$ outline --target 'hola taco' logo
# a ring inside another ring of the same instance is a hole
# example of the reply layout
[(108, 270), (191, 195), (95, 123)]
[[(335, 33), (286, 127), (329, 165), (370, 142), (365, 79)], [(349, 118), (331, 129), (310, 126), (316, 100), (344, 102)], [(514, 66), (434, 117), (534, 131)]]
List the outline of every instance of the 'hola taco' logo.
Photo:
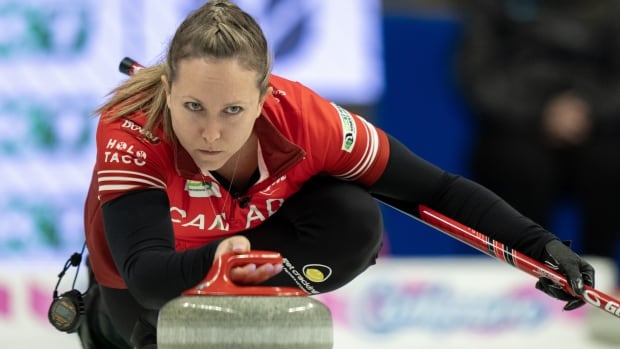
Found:
[(302, 270), (305, 277), (309, 280), (313, 282), (320, 283), (326, 281), (330, 277), (332, 273), (332, 269), (326, 265), (318, 264), (309, 264), (304, 266)]

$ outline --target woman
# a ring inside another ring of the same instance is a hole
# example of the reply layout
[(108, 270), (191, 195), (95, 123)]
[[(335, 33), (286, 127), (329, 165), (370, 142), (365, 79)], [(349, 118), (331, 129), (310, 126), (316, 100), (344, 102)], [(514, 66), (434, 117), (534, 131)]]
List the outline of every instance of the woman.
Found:
[[(331, 291), (347, 283), (374, 263), (381, 245), (382, 223), (376, 197), (414, 215), (419, 202), (426, 204), (538, 260), (554, 260), (573, 283), (575, 293), (583, 292), (583, 283), (593, 284), (594, 270), (549, 232), (520, 214), (485, 188), (426, 163), (384, 132), (300, 84), (271, 74), (267, 43), (259, 26), (251, 17), (228, 0), (209, 1), (185, 19), (172, 38), (165, 63), (140, 70), (114, 90), (110, 100), (97, 111), (102, 116), (97, 132), (97, 159), (86, 204), (85, 220), (90, 261), (100, 295), (88, 312), (87, 332), (94, 339), (90, 346), (154, 348), (156, 311), (164, 304), (201, 281), (218, 255), (228, 252), (244, 253), (251, 249), (279, 251), (286, 259), (285, 265), (244, 265), (231, 271), (235, 283), (298, 286), (312, 294)], [(322, 264), (330, 271), (323, 280), (299, 279), (288, 272), (308, 264)], [(544, 282), (537, 286), (556, 297), (570, 301), (565, 308), (572, 309), (584, 303)]]

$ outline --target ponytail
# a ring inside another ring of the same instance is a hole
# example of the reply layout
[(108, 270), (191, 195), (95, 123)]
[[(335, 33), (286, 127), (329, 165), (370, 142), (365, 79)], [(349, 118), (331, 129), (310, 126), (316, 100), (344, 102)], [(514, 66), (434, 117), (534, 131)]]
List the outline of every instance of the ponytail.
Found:
[(166, 73), (165, 64), (159, 64), (151, 67), (146, 67), (137, 71), (129, 78), (110, 92), (110, 99), (105, 103), (94, 111), (95, 114), (102, 114), (108, 122), (110, 121), (125, 117), (129, 117), (137, 111), (141, 111), (146, 114), (147, 121), (143, 128), (148, 131), (152, 131), (155, 126), (163, 121), (164, 132), (169, 139), (173, 139), (170, 124), (169, 112), (166, 103), (166, 92), (160, 77)]

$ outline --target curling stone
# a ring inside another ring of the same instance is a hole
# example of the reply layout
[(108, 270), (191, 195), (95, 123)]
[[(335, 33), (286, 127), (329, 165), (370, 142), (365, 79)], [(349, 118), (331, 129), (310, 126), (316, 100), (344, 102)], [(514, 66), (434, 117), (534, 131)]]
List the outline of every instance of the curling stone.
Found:
[(232, 267), (253, 263), (257, 265), (268, 263), (282, 263), (282, 258), (279, 253), (268, 251), (251, 251), (245, 254), (228, 253), (219, 258), (201, 283), (164, 305), (160, 311), (157, 326), (157, 343), (159, 349), (196, 349), (200, 348), (217, 349), (331, 349), (333, 345), (333, 325), (330, 311), (324, 304), (308, 296), (306, 292), (298, 288), (286, 287), (251, 286), (236, 285), (228, 278)]

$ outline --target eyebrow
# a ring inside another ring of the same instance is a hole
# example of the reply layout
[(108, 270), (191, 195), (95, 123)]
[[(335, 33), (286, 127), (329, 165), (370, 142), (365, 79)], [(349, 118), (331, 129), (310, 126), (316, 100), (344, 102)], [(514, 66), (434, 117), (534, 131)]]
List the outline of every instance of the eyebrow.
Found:
[[(241, 100), (237, 100), (227, 103), (225, 103), (225, 106), (229, 106), (242, 105), (248, 104), (250, 102), (245, 102)], [(184, 98), (188, 98), (193, 99), (201, 103), (202, 104), (204, 104), (204, 102), (200, 99), (190, 95), (182, 95), (179, 97)]]

